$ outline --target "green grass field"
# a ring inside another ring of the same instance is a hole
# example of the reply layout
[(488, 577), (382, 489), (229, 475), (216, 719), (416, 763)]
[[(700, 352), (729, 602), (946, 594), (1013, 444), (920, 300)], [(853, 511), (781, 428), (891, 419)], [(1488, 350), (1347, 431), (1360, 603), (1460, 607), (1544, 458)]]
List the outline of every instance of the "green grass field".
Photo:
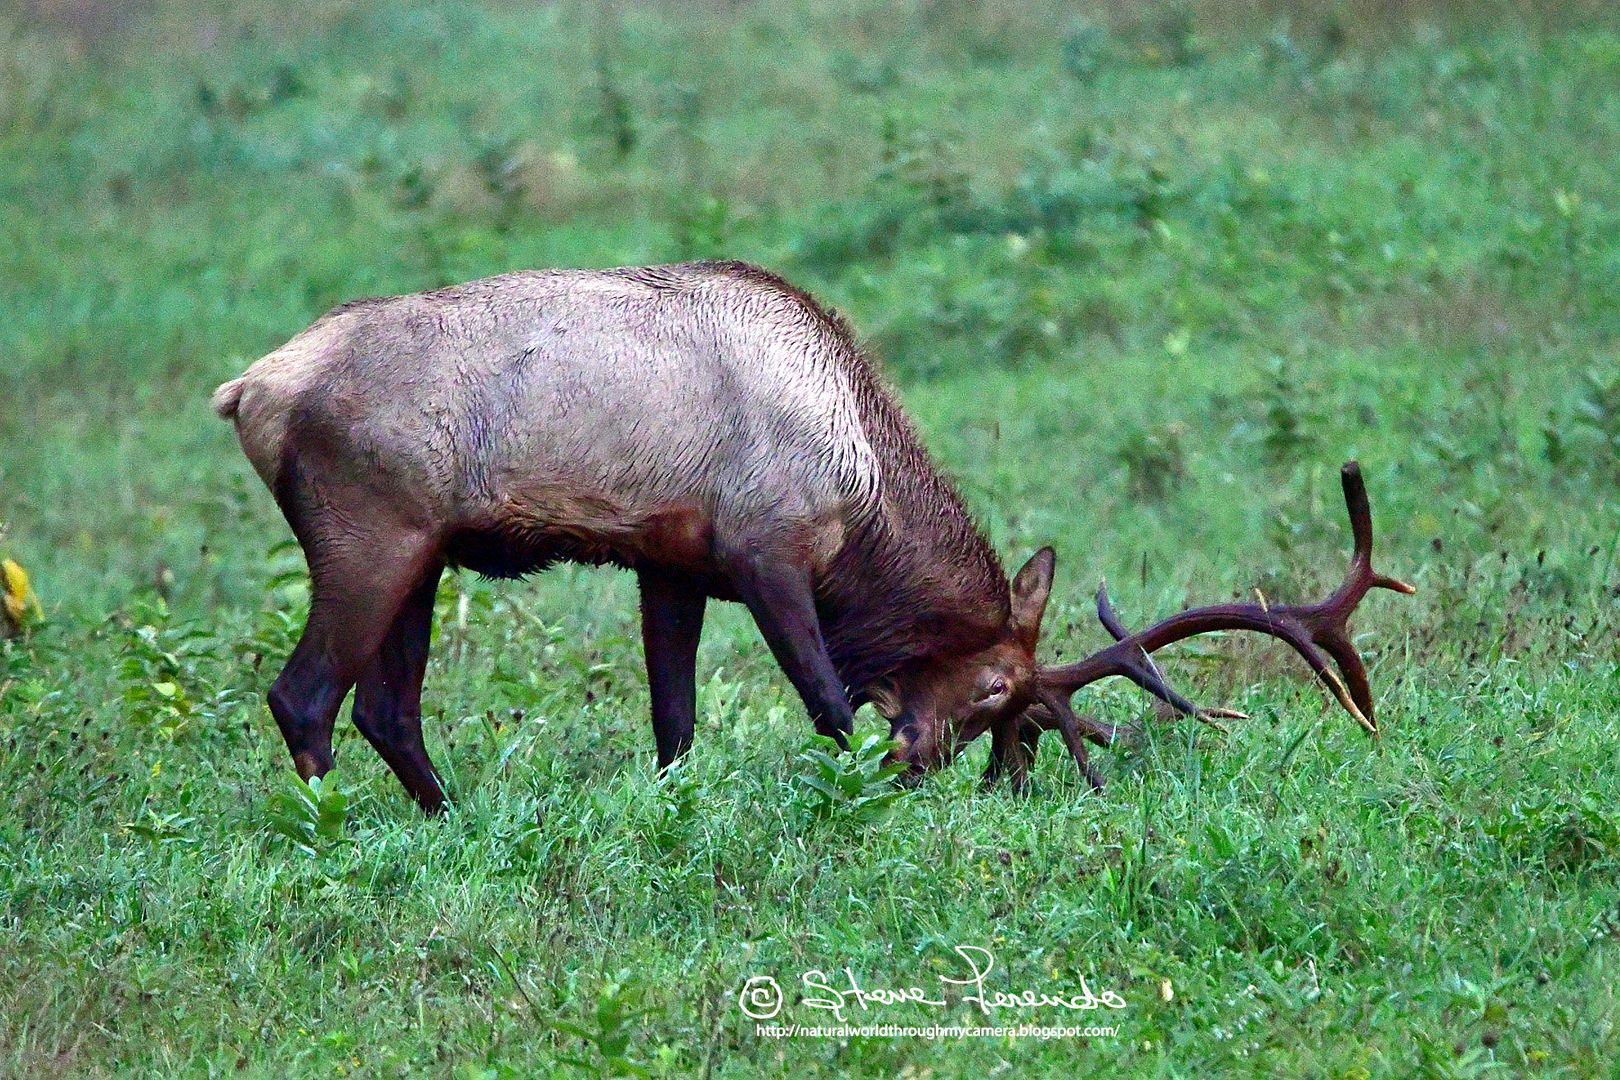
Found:
[[(28, 569), (47, 617), (0, 654), (0, 1072), (12, 1075), (671, 1075), (1609, 1076), (1620, 1067), (1620, 303), (1620, 26), (1598, 5), (1511, 18), (1482, 3), (1353, 3), (1309, 20), (1270, 4), (1144, 4), (1125, 12), (979, 2), (632, 5), (78, 5), (26, 2), (0, 20), (0, 550)], [(1092, 687), (1076, 704), (1147, 728), (1141, 743), (1096, 753), (1109, 787), (1094, 795), (1055, 745), (1045, 747), (1027, 799), (978, 789), (986, 745), (889, 806), (818, 802), (806, 786), (809, 721), (742, 612), (712, 608), (702, 652), (697, 750), (669, 778), (656, 777), (631, 578), (567, 567), (521, 585), (446, 579), (428, 680), (429, 745), (459, 800), (448, 818), (425, 822), (344, 717), (325, 802), (305, 804), (262, 696), (295, 639), (309, 594), (285, 525), (207, 400), (212, 388), (339, 301), (533, 266), (623, 264), (712, 255), (760, 261), (839, 307), (861, 331), (1008, 564), (1050, 541), (1060, 556), (1047, 655), (1103, 645), (1088, 599), (1102, 577), (1132, 624), (1258, 588), (1272, 600), (1313, 598), (1338, 580), (1349, 541), (1335, 473), (1352, 456), (1365, 466), (1385, 570), (1417, 582), (1415, 598), (1375, 593), (1357, 618), (1385, 733), (1371, 742), (1274, 642), (1202, 639), (1166, 660), (1182, 690), (1251, 713), (1227, 734), (1163, 718), (1128, 684)], [(762, 1038), (736, 1003), (745, 981), (770, 974), (788, 991), (780, 1023), (832, 1021), (800, 998), (800, 972), (849, 968), (866, 988), (925, 987), (964, 974), (958, 944), (993, 950), (990, 991), (1114, 989), (1119, 1011), (1003, 1010), (985, 1022), (971, 1003), (850, 1008), (851, 1023), (1117, 1023), (1114, 1038)]]

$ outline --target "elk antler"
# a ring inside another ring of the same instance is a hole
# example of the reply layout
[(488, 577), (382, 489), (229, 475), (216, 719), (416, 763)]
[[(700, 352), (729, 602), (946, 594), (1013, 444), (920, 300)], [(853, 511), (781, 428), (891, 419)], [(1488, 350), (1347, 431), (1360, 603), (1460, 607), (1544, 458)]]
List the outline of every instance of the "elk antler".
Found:
[(1002, 736), (1008, 759), (997, 763), (997, 772), (1011, 769), (1016, 785), (1029, 766), (1026, 760), (1040, 731), (1058, 729), (1076, 762), (1095, 787), (1101, 783), (1086, 758), (1085, 739), (1107, 746), (1115, 730), (1096, 721), (1076, 715), (1067, 699), (1082, 687), (1108, 676), (1123, 675), (1184, 714), (1202, 717), (1243, 717), (1232, 711), (1201, 709), (1168, 686), (1149, 654), (1176, 641), (1218, 630), (1251, 630), (1279, 638), (1295, 648), (1344, 707), (1372, 735), (1378, 734), (1366, 669), (1351, 640), (1347, 620), (1370, 589), (1376, 587), (1411, 594), (1416, 587), (1375, 571), (1372, 566), (1372, 524), (1366, 489), (1357, 462), (1345, 463), (1341, 475), (1354, 541), (1354, 550), (1345, 580), (1327, 600), (1311, 605), (1222, 604), (1186, 610), (1135, 634), (1128, 633), (1114, 613), (1104, 586), (1097, 593), (1098, 617), (1117, 643), (1077, 662), (1040, 669), (1037, 703), (1023, 715), (1022, 739)]

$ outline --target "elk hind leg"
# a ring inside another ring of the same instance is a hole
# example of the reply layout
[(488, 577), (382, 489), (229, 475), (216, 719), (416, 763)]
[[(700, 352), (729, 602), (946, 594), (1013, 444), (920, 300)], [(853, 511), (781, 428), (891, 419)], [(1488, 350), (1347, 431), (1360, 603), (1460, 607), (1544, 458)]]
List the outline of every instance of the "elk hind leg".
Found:
[(340, 540), (299, 529), (310, 566), (312, 595), (308, 620), (297, 646), (269, 692), (269, 705), (301, 778), (325, 775), (333, 766), (331, 740), (334, 722), (343, 701), (380, 646), (407, 597), (435, 556), (429, 540), (421, 533), (401, 528), (345, 536)]
[(441, 811), (445, 798), (440, 778), (425, 749), (421, 721), (421, 693), (431, 638), (434, 604), (442, 567), (434, 564), (412, 590), (393, 621), (384, 640), (356, 683), (352, 717), (355, 725), (393, 771), (414, 800), (430, 815)]

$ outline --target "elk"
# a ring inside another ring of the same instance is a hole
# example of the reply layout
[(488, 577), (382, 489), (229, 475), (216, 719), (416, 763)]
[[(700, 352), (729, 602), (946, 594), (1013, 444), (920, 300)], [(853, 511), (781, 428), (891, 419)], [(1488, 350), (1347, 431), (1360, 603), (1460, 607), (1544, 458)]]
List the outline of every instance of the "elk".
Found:
[(267, 699), (301, 778), (330, 770), (335, 717), (352, 687), (354, 723), (425, 811), (440, 811), (446, 795), (422, 740), (421, 695), (438, 582), (445, 567), (464, 567), (493, 578), (520, 578), (561, 560), (626, 567), (637, 574), (657, 762), (665, 768), (693, 744), (696, 650), (708, 599), (744, 603), (819, 732), (846, 746), (856, 708), (870, 702), (885, 719), (910, 777), (949, 762), (968, 741), (993, 733), (987, 780), (1024, 788), (1040, 733), (1056, 729), (1091, 784), (1101, 785), (1084, 744), (1111, 742), (1115, 729), (1073, 712), (1070, 696), (1095, 680), (1121, 674), (1183, 713), (1207, 717), (1238, 714), (1197, 708), (1167, 685), (1148, 654), (1193, 635), (1241, 628), (1280, 638), (1299, 652), (1355, 719), (1376, 734), (1371, 690), (1346, 622), (1369, 588), (1413, 589), (1371, 569), (1371, 524), (1365, 489), (1354, 462), (1342, 473), (1356, 545), (1348, 578), (1330, 598), (1310, 607), (1225, 604), (1184, 611), (1138, 633), (1127, 633), (1100, 590), (1097, 613), (1116, 643), (1077, 663), (1041, 666), (1035, 652), (1055, 568), (1052, 548), (1038, 550), (1009, 582), (995, 554), (842, 320), (778, 277), (740, 262), (704, 262), (637, 268), (519, 272), (417, 294), (344, 303), (214, 392), (213, 407), (234, 423), (244, 453), (275, 499), (305, 553), (312, 585), (307, 625)]

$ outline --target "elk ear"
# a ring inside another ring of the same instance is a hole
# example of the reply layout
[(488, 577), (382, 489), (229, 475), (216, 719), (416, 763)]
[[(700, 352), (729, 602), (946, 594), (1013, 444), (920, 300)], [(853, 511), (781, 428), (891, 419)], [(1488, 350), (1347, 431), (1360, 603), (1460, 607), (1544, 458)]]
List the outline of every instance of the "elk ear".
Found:
[(1011, 606), (1010, 627), (1020, 641), (1033, 651), (1037, 641), (1041, 622), (1053, 584), (1055, 564), (1055, 552), (1048, 546), (1037, 551), (1018, 572), (1011, 585)]

